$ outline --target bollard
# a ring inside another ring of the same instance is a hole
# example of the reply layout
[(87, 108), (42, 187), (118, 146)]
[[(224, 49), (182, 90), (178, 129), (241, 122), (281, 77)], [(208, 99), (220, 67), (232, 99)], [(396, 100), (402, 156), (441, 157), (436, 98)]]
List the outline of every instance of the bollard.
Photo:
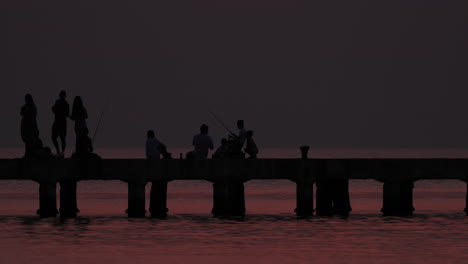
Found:
[(414, 185), (413, 181), (409, 181), (395, 182), (385, 181), (383, 187), (383, 205), (382, 212), (384, 216), (408, 216), (412, 215), (414, 210), (413, 203), (413, 191)]
[(37, 214), (44, 218), (51, 217), (56, 217), (58, 213), (57, 207), (56, 204), (56, 182), (42, 181), (38, 183), (40, 184), (39, 188), (39, 207), (41, 207), (37, 210)]
[(74, 180), (65, 180), (60, 182), (60, 217), (74, 218), (76, 217), (79, 210), (77, 207), (77, 191), (76, 193), (77, 186), (77, 182)]
[(145, 207), (145, 183), (139, 182), (128, 182), (128, 208), (126, 212), (127, 213), (129, 218), (138, 218), (145, 217), (146, 210)]
[(159, 218), (163, 218), (167, 216), (167, 212), (169, 211), (167, 207), (167, 187), (168, 183), (165, 179), (160, 181), (153, 181), (152, 183), (150, 197), (150, 204), (149, 213), (150, 211), (152, 217)]

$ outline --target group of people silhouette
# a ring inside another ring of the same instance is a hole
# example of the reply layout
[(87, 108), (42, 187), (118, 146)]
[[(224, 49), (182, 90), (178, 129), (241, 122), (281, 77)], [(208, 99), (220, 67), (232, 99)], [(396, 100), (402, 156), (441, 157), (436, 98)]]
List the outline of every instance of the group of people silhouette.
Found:
[[(213, 154), (212, 158), (216, 159), (231, 158), (245, 158), (247, 153), (247, 158), (256, 159), (259, 152), (258, 148), (253, 138), (253, 131), (251, 130), (247, 131), (244, 127), (244, 120), (237, 120), (237, 126), (240, 132), (236, 135), (230, 131), (228, 138), (223, 138), (220, 145)], [(200, 125), (200, 133), (194, 136), (192, 142), (194, 149), (186, 154), (186, 159), (193, 159), (200, 160), (208, 158), (210, 150), (214, 150), (214, 146), (212, 138), (208, 135), (209, 127), (205, 124)], [(161, 155), (165, 158), (171, 158), (171, 154), (167, 152), (166, 146), (155, 138), (155, 134), (153, 130), (149, 130), (147, 133), (146, 150), (146, 155), (147, 159), (160, 159)], [(241, 150), (245, 145), (244, 151)]]
[[(52, 140), (57, 153), (56, 157), (64, 157), (64, 153), (66, 149), (67, 125), (67, 119), (69, 118), (75, 122), (74, 129), (76, 137), (76, 141), (74, 155), (77, 157), (83, 157), (93, 152), (93, 146), (91, 138), (88, 137), (89, 132), (86, 121), (88, 117), (87, 111), (80, 96), (74, 98), (71, 114), (69, 105), (66, 99), (67, 95), (65, 91), (61, 91), (58, 98), (52, 107), (52, 111), (55, 117), (52, 127)], [(37, 108), (35, 103), (31, 94), (25, 94), (25, 103), (21, 109), (21, 136), (25, 146), (25, 157), (46, 158), (53, 156), (50, 148), (44, 147), (42, 141), (39, 136), (39, 129), (37, 123)], [(60, 145), (58, 139), (60, 139)]]
[[(89, 136), (89, 130), (87, 126), (88, 113), (80, 96), (75, 96), (73, 103), (71, 114), (70, 113), (70, 107), (66, 99), (68, 94), (62, 90), (52, 109), (55, 118), (52, 127), (51, 135), (56, 152), (55, 157), (63, 158), (67, 144), (66, 140), (67, 134), (68, 118), (74, 121), (74, 130), (76, 137), (75, 150), (72, 156), (79, 158), (89, 156), (93, 151), (93, 141)], [(31, 94), (25, 94), (25, 103), (21, 109), (21, 136), (25, 146), (25, 157), (42, 158), (54, 157), (49, 147), (44, 147), (42, 141), (39, 136), (39, 129), (37, 123), (37, 115), (38, 113), (36, 105)], [(238, 135), (229, 130), (229, 137), (221, 139), (221, 145), (217, 148), (212, 157), (216, 159), (231, 158), (245, 158), (247, 153), (248, 158), (256, 159), (259, 151), (253, 138), (253, 131), (245, 129), (243, 120), (237, 120)], [(186, 159), (208, 159), (209, 151), (214, 149), (213, 139), (208, 135), (209, 127), (205, 124), (200, 125), (200, 133), (194, 136), (192, 142), (194, 149), (186, 154)], [(145, 149), (147, 159), (169, 159), (173, 157), (167, 150), (167, 146), (157, 139), (153, 130), (147, 131), (147, 137)]]

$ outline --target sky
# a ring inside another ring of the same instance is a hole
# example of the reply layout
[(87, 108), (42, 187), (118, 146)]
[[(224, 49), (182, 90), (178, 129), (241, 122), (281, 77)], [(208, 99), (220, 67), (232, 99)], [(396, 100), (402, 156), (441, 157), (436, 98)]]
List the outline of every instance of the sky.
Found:
[[(201, 124), (206, 122), (216, 143), (228, 134), (208, 112), (213, 111), (234, 131), (237, 119), (244, 119), (247, 129), (253, 129), (259, 147), (297, 147), (303, 145), (324, 148), (468, 148), (468, 101), (468, 1), (402, 0), (391, 1), (357, 0), (306, 1), (294, 0), (249, 0), (99, 1), (27, 1), (3, 0), (0, 4), (0, 120), (2, 124), (0, 147), (21, 147), (19, 110), (25, 93), (32, 93), (39, 110), (38, 120), (43, 141), (51, 147), (50, 131), (53, 119), (51, 107), (62, 89), (67, 91), (70, 104), (76, 95), (81, 95), (90, 115), (88, 124), (93, 135), (100, 116), (104, 112), (96, 141), (98, 147), (136, 147), (143, 146), (147, 129), (155, 129), (157, 137), (171, 147), (189, 147)], [(74, 137), (71, 121), (69, 127), (69, 142)]]

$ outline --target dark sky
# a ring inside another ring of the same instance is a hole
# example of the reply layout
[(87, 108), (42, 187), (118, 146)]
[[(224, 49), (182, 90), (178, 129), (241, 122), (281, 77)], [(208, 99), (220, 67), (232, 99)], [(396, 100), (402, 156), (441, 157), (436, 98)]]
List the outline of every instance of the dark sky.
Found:
[(468, 147), (468, 0), (410, 0), (383, 1), (369, 0), (302, 1), (296, 0), (252, 0), (80, 1), (65, 4), (61, 1), (29, 1), (3, 0), (0, 4), (0, 119), (2, 124), (0, 147), (23, 146), (19, 135), (20, 109), (24, 93), (32, 93), (39, 108), (39, 120), (42, 139), (50, 146), (51, 107), (61, 89), (68, 90), (70, 103), (75, 95), (81, 95), (90, 114), (89, 127), (93, 134), (101, 109), (109, 101), (96, 144), (103, 147), (141, 146), (147, 129), (154, 129), (159, 137), (170, 146), (188, 147), (200, 124), (206, 122), (216, 143), (226, 134), (207, 112), (210, 108), (234, 129), (236, 119), (245, 119), (247, 128), (255, 130), (257, 143), (262, 147), (295, 147), (306, 143), (314, 147)]

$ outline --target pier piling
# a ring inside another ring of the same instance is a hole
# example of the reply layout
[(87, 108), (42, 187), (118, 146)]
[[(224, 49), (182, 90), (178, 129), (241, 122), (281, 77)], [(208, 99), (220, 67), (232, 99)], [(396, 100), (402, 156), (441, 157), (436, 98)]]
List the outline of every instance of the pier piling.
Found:
[(37, 214), (41, 217), (45, 218), (50, 217), (56, 217), (58, 213), (56, 202), (56, 182), (54, 181), (42, 181), (40, 182), (39, 183), (39, 209), (37, 210)]
[[(299, 174), (299, 177), (295, 180), (296, 184), (296, 206), (295, 213), (299, 216), (312, 216), (314, 212), (314, 179), (312, 176), (310, 167), (304, 166), (301, 170), (303, 174)], [(304, 161), (308, 159), (308, 154), (309, 146), (303, 146), (300, 148), (301, 152), (301, 157)]]
[(165, 180), (160, 180), (158, 181), (153, 181), (152, 183), (150, 197), (150, 206), (149, 210), (151, 214), (152, 217), (158, 218), (162, 218), (167, 216), (167, 212), (169, 211), (167, 207), (167, 188), (168, 182)]
[(227, 180), (219, 180), (213, 183), (213, 205), (212, 214), (216, 216), (245, 216), (245, 202), (244, 185), (243, 181), (239, 180), (231, 179), (232, 180), (225, 179)]
[(76, 180), (64, 180), (60, 182), (60, 217), (74, 218), (76, 217), (79, 210), (77, 207), (77, 194), (76, 190), (77, 188), (77, 184)]
[(127, 213), (129, 218), (138, 218), (145, 217), (146, 212), (145, 205), (145, 183), (143, 182), (129, 182), (128, 185), (128, 208), (126, 213)]
[(394, 182), (390, 181), (385, 181), (383, 187), (383, 205), (382, 212), (384, 216), (408, 216), (412, 215), (414, 210), (413, 203), (413, 189), (414, 185), (413, 181), (398, 181)]
[(351, 211), (351, 207), (349, 195), (349, 182), (347, 174), (346, 164), (344, 160), (329, 160), (320, 162), (319, 169), (319, 175), (316, 183), (317, 187), (316, 214), (319, 216), (328, 216), (335, 215), (348, 216)]

